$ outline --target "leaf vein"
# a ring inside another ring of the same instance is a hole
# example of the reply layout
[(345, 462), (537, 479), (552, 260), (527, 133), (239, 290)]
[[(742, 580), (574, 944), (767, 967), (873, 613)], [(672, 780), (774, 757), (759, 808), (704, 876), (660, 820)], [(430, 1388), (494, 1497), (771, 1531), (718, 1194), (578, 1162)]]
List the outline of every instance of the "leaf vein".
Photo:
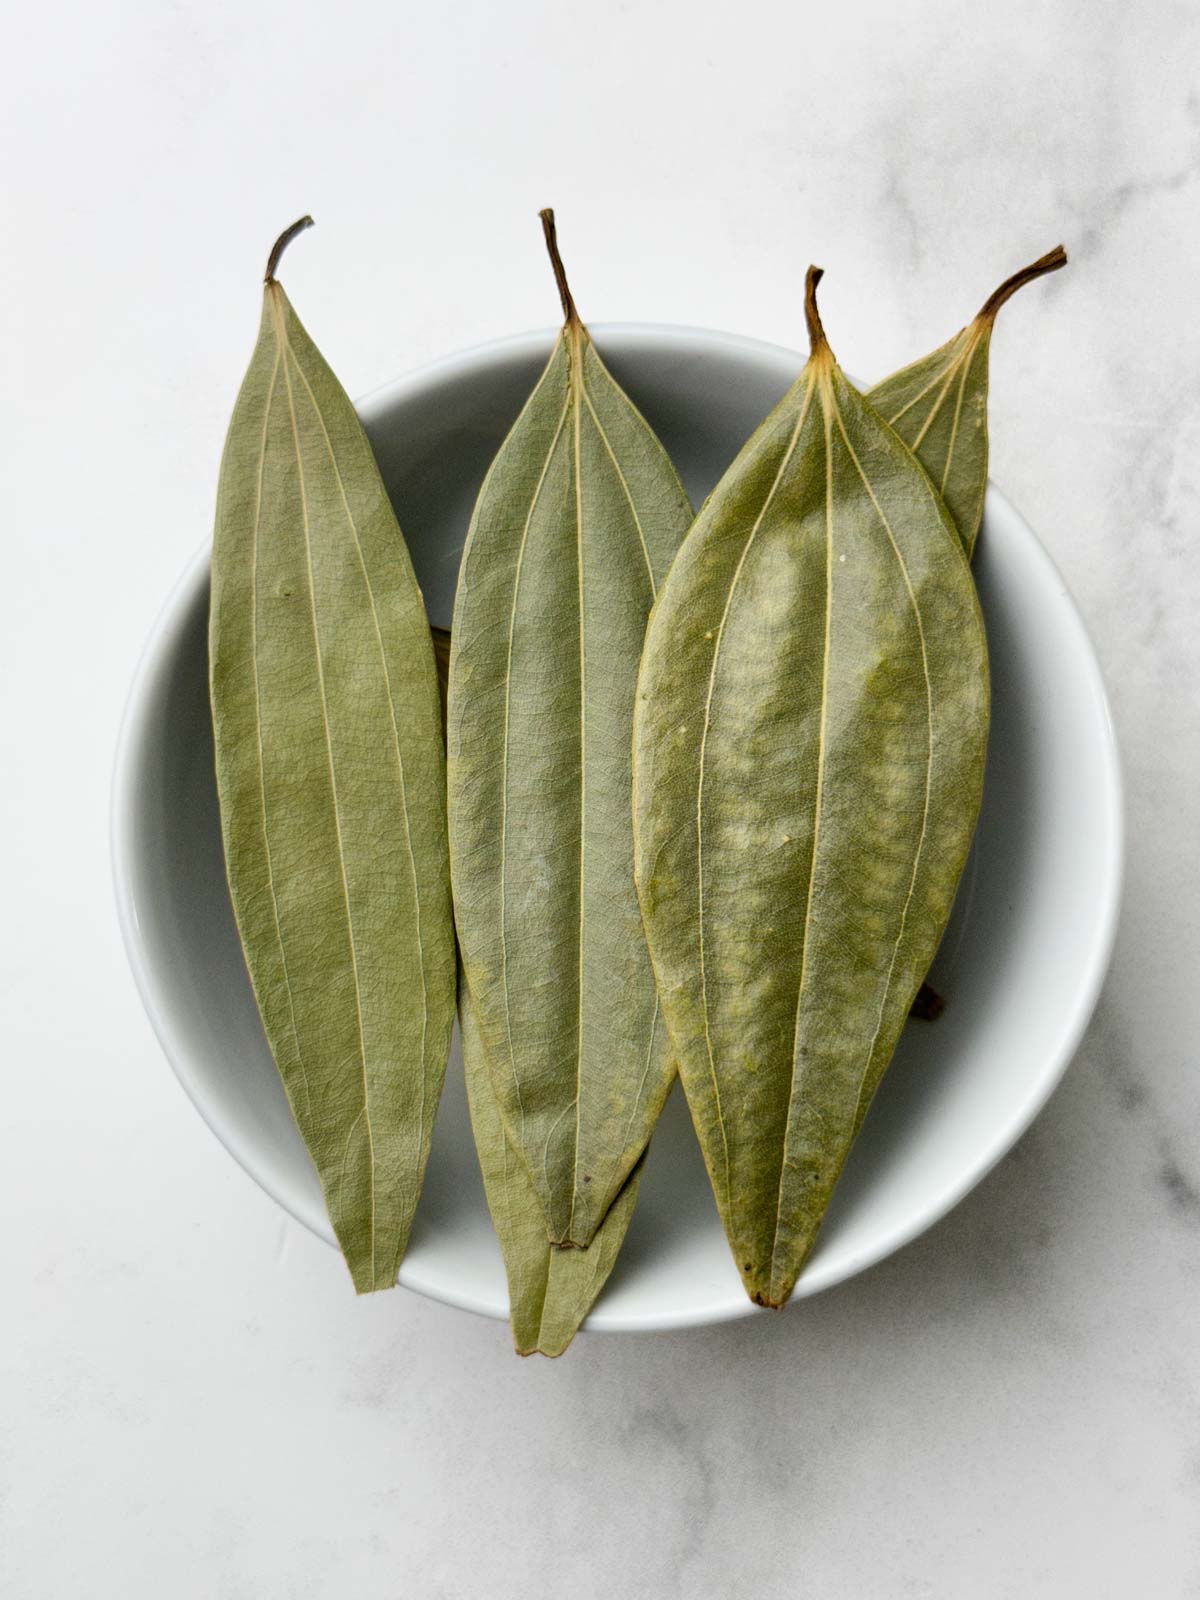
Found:
[(582, 1077), (584, 1046), (584, 912), (587, 829), (587, 715), (586, 640), (581, 453), (581, 412), (580, 397), (584, 394), (582, 341), (576, 324), (568, 324), (572, 331), (571, 369), (570, 374), (574, 461), (579, 632), (580, 730), (580, 807), (578, 889), (578, 936), (576, 1081), (574, 1154), (571, 1198), (566, 1237), (571, 1238), (579, 1189), (579, 1152), (581, 1140)]
[(721, 1134), (724, 1163), (726, 1212), (732, 1217), (731, 1177), (728, 1146), (710, 1028), (704, 933), (703, 807), (706, 755), (718, 661), (732, 602), (749, 552), (778, 489), (798, 442), (811, 402), (813, 381), (810, 377), (797, 421), (762, 507), (750, 531), (734, 572), (718, 628), (708, 680), (698, 762), (696, 821), (697, 847), (697, 916), (701, 1011), (717, 1121)]
[(865, 487), (888, 538), (903, 577), (918, 633), (926, 698), (927, 728), (927, 748), (922, 823), (914, 857), (910, 881), (888, 970), (875, 1030), (867, 1053), (853, 1124), (857, 1128), (871, 1063), (881, 1030), (898, 958), (914, 896), (928, 829), (933, 774), (934, 730), (932, 687), (923, 622), (909, 572), (889, 522), (851, 445), (839, 413), (839, 428), (851, 459)]
[(346, 867), (336, 772), (334, 761), (316, 603), (315, 580), (312, 558), (311, 529), (303, 460), (295, 401), (286, 356), (290, 349), (282, 316), (276, 296), (272, 295), (272, 305), (278, 339), (284, 351), (283, 365), (290, 420), (297, 465), (309, 589), (310, 611), (323, 727), (333, 803), (333, 816), (349, 943), (362, 1068), (363, 1104), (368, 1142), (368, 1159), (371, 1201), (370, 1218), (372, 1289), (377, 1287), (376, 1258), (376, 1191), (374, 1143), (370, 1112), (369, 1083), (358, 957)]
[(499, 878), (500, 884), (499, 924), (500, 930), (501, 979), (510, 1072), (513, 1082), (524, 1135), (524, 1108), (512, 1036), (510, 995), (508, 985), (508, 957), (506, 923), (506, 906), (508, 815), (508, 767), (512, 690), (512, 664), (516, 617), (524, 558), (530, 528), (568, 413), (568, 404), (565, 403), (541, 469), (523, 526), (514, 575), (512, 603), (510, 610), (504, 683), (505, 691), (504, 720), (502, 736), (500, 846)]
[(308, 1119), (312, 1116), (311, 1092), (299, 1037), (294, 998), (282, 929), (276, 884), (267, 805), (261, 695), (258, 656), (258, 572), (263, 484), (269, 423), (276, 390), (281, 357), (278, 343), (264, 412), (256, 484), (253, 540), (252, 546), (250, 603), (253, 635), (252, 661), (255, 705), (255, 729), (263, 839), (274, 926), (279, 952), (294, 1048), (303, 1086)]
[(321, 410), (311, 386), (294, 353), (290, 351), (296, 372), (304, 384), (320, 428), (338, 486), (345, 516), (351, 532), (368, 600), (387, 693), (388, 712), (399, 783), (404, 839), (412, 887), (422, 1006), (421, 1057), (422, 1065), (417, 1143), (418, 1152), (423, 1148), (427, 1103), (428, 1031), (429, 1013), (425, 947), (422, 926), (420, 886), (412, 837), (405, 770), (395, 709), (395, 696), (373, 587), (367, 567), (358, 527), (352, 512), (339, 464)]
[(969, 358), (963, 361), (947, 453), (939, 488), (944, 497), (946, 486), (954, 456), (967, 378), (969, 374), (971, 361)]
[(583, 391), (584, 399), (598, 433), (615, 470), (630, 509), (641, 547), (647, 570), (652, 599), (656, 597), (657, 591), (653, 569), (642, 525), (626, 477), (620, 466), (604, 428), (585, 387)]
[(825, 519), (826, 541), (825, 605), (822, 676), (812, 837), (797, 992), (797, 1009), (793, 1028), (792, 1069), (788, 1101), (788, 1112), (781, 1152), (776, 1215), (773, 1233), (769, 1279), (773, 1287), (778, 1250), (791, 1127), (791, 1109), (796, 1090), (798, 1067), (798, 1038), (800, 1009), (803, 999), (812, 917), (812, 903), (819, 846), (826, 763), (827, 725), (832, 626), (833, 556), (833, 505), (830, 407), (834, 400), (827, 379), (822, 378), (822, 405), (825, 448)]

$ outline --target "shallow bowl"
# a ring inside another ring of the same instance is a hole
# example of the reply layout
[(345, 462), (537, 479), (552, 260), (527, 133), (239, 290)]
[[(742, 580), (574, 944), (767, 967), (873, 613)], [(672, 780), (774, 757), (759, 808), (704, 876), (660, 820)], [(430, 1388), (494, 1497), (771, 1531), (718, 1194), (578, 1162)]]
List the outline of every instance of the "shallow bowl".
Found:
[[(997, 490), (989, 488), (975, 567), (992, 657), (993, 713), (984, 803), (974, 850), (932, 978), (948, 1003), (937, 1023), (910, 1022), (849, 1160), (796, 1296), (815, 1294), (879, 1261), (946, 1214), (1020, 1137), (1065, 1071), (1097, 999), (1113, 941), (1123, 863), (1119, 765), (1101, 677), (1085, 630), (1064, 584), (1034, 533)], [(206, 683), (207, 547), (184, 575), (153, 630), (131, 691), (114, 774), (113, 857), (119, 910), (130, 961), (152, 1024), (183, 1087), (232, 1156), (293, 1216), (332, 1244), (316, 1176), (290, 1116), (245, 974), (224, 879)], [(460, 553), (479, 482), (543, 367), (553, 336), (542, 332), (496, 342), (432, 364), (370, 395), (359, 407), (408, 541), (433, 621), (448, 626)], [(660, 435), (697, 507), (803, 363), (795, 352), (729, 335), (679, 327), (615, 325), (593, 329), (608, 364)], [(633, 1221), (615, 1271), (587, 1326), (622, 1331), (675, 1328), (753, 1314), (729, 1255), (678, 1086), (653, 1141)], [(475, 1161), (456, 1043), (439, 1114), (423, 1197), (399, 1281), (422, 1294), (498, 1318), (507, 1314), (506, 1284)]]

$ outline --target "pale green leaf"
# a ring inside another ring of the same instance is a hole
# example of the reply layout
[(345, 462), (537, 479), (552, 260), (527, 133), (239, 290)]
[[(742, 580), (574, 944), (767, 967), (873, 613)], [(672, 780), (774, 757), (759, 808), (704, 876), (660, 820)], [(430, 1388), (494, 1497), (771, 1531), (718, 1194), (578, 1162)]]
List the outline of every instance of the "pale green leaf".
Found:
[(551, 1243), (587, 1246), (646, 1146), (674, 1075), (642, 930), (633, 879), (630, 747), (635, 684), (647, 613), (692, 515), (682, 488), (659, 442), (603, 365), (563, 288), (567, 320), (542, 377), (500, 451), (481, 490), (462, 560), (453, 620), (448, 706), (450, 847), (456, 918), (464, 973), (506, 1127), (536, 1189)]
[(356, 411), (269, 275), (258, 341), (234, 411), (222, 462), (213, 554), (210, 659), (218, 790), (230, 893), (255, 997), (291, 1107), (320, 1177), (331, 1221), (359, 1292), (393, 1285), (416, 1207), (444, 1072), (455, 1002), (455, 963), (444, 811), (444, 760), (437, 680), (427, 618), (405, 546)]

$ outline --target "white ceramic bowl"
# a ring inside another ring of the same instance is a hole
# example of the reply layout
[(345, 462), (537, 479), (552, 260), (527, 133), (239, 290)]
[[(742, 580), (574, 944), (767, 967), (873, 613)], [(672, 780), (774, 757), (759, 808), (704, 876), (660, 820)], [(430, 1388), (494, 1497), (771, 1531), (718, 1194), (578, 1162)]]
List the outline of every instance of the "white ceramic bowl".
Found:
[[(1028, 525), (992, 488), (975, 565), (992, 655), (993, 717), (985, 797), (976, 845), (933, 976), (949, 1004), (937, 1023), (910, 1023), (852, 1154), (796, 1295), (814, 1294), (878, 1261), (942, 1217), (1016, 1141), (1048, 1097), (1074, 1052), (1097, 998), (1113, 942), (1122, 871), (1122, 819), (1118, 760), (1101, 677), (1081, 621), (1059, 576)], [(154, 628), (131, 692), (115, 773), (112, 835), (116, 888), (127, 951), (150, 1019), (185, 1090), (230, 1153), (289, 1213), (332, 1243), (316, 1178), (291, 1118), (257, 1018), (226, 894), (218, 823), (206, 682), (207, 548), (191, 564)], [(435, 621), (448, 625), (460, 552), (479, 481), (545, 362), (553, 335), (539, 333), (496, 342), (435, 363), (373, 394), (360, 406)], [(683, 328), (615, 324), (594, 330), (606, 360), (660, 435), (697, 507), (751, 431), (795, 377), (803, 359), (794, 352), (733, 336)], [(752, 1314), (725, 1243), (678, 1087), (655, 1135), (626, 1247), (587, 1326), (612, 1330), (669, 1329)], [(474, 1159), (457, 1045), (449, 1069), (423, 1197), (400, 1282), (436, 1299), (498, 1317), (507, 1315), (505, 1280)]]

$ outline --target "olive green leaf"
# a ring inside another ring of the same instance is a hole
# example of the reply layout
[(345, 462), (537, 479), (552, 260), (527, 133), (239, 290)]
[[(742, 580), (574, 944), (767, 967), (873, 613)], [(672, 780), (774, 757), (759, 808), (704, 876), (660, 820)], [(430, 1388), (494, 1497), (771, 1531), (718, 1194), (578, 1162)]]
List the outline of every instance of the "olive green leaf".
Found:
[(941, 937), (971, 838), (980, 801), (988, 721), (988, 680), (984, 632), (968, 564), (936, 491), (904, 445), (848, 383), (829, 351), (815, 307), (816, 269), (810, 269), (806, 305), (813, 353), (796, 384), (744, 447), (700, 514), (668, 575), (651, 618), (640, 672), (634, 737), (636, 874), (646, 930), (673, 1046), (727, 1236), (751, 1299), (771, 1307), (785, 1303), (814, 1241), (831, 1192)]
[(469, 998), (464, 988), (461, 995), (460, 1024), (470, 1114), (489, 1207), (504, 1259), (510, 1300), (510, 1321), (516, 1353), (559, 1356), (569, 1345), (609, 1277), (632, 1216), (644, 1155), (636, 1164), (599, 1227), (591, 1244), (586, 1249), (564, 1249), (548, 1244), (542, 1205), (524, 1164), (506, 1132)]
[(994, 319), (1001, 306), (1026, 284), (1067, 264), (1066, 252), (1061, 245), (1006, 280), (988, 299), (976, 317), (948, 342), (920, 360), (900, 370), (867, 392), (866, 398), (912, 450), (939, 489), (969, 557), (972, 553), (982, 518), (988, 466), (987, 404), (989, 351)]
[(642, 931), (633, 879), (630, 740), (637, 669), (650, 603), (692, 517), (686, 496), (662, 447), (601, 361), (570, 299), (548, 211), (542, 219), (567, 319), (544, 372), (491, 467), (478, 499), (462, 560), (453, 618), (448, 703), (448, 787), (451, 870), (463, 970), (504, 1122), (535, 1186), (553, 1244), (587, 1246), (645, 1147), (674, 1075)]
[(330, 1218), (359, 1293), (392, 1286), (405, 1249), (425, 1167), (453, 1022), (456, 980), (444, 808), (444, 758), (437, 681), (429, 627), (410, 561), (366, 438), (351, 403), (297, 319), (274, 273), (282, 249), (307, 219), (280, 238), (268, 265), (259, 338), (234, 410), (222, 461), (212, 564), (210, 667), (217, 778), (229, 889), (255, 998), (291, 1107), (320, 1177)]

